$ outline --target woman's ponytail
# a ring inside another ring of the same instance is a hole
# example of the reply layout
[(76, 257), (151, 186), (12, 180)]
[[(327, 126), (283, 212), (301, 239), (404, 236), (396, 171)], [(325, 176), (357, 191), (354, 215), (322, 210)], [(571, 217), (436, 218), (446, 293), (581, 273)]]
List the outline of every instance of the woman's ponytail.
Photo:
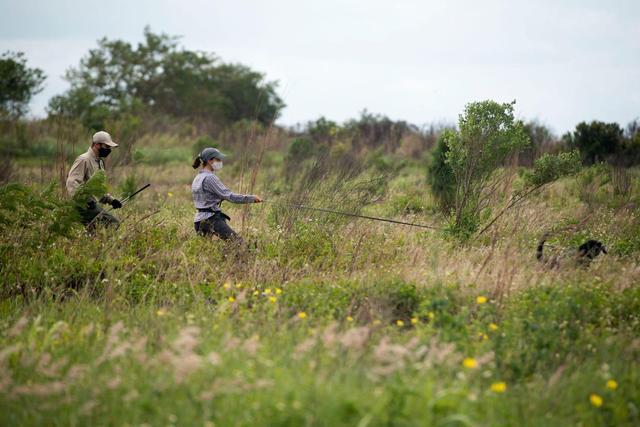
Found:
[(202, 165), (203, 163), (201, 159), (199, 154), (194, 160), (193, 164), (192, 165), (193, 169), (196, 169)]

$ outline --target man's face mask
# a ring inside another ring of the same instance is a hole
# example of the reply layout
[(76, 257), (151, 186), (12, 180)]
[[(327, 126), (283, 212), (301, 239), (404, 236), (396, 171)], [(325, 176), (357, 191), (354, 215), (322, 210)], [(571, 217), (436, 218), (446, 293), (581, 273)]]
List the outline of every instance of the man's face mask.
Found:
[(219, 160), (214, 160), (212, 164), (212, 169), (215, 171), (217, 171), (223, 168), (223, 162)]
[(111, 149), (103, 146), (102, 145), (99, 149), (99, 157), (104, 158), (105, 158), (111, 153)]

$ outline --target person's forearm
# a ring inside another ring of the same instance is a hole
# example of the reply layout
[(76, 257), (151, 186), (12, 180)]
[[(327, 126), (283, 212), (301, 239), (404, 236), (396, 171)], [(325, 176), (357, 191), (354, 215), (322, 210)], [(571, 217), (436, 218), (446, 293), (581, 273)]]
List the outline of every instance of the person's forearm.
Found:
[(232, 193), (230, 193), (225, 199), (233, 203), (240, 204), (247, 204), (254, 203), (256, 198), (252, 195), (247, 195)]

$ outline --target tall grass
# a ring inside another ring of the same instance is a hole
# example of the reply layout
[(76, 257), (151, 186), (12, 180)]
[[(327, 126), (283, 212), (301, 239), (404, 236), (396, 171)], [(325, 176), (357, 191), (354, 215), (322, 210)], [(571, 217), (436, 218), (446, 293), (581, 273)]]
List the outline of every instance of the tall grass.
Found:
[[(154, 186), (118, 212), (124, 223), (118, 230), (102, 229), (90, 238), (79, 225), (41, 240), (57, 217), (43, 207), (40, 215), (29, 211), (27, 202), (14, 209), (7, 203), (0, 204), (0, 274), (3, 278), (0, 310), (0, 425), (357, 425), (364, 426), (403, 425), (638, 425), (640, 303), (638, 257), (637, 176), (632, 170), (632, 184), (624, 204), (617, 203), (614, 185), (604, 178), (567, 176), (505, 213), (481, 239), (462, 244), (441, 233), (296, 210), (275, 204), (252, 205), (242, 236), (252, 244), (251, 256), (240, 263), (221, 240), (200, 238), (193, 231), (189, 185), (193, 172), (188, 165), (169, 162), (117, 168), (110, 176), (112, 187), (132, 188), (131, 172), (151, 180)], [(392, 169), (380, 168), (355, 155), (351, 164), (313, 159), (288, 182), (283, 164), (284, 153), (267, 152), (256, 176), (256, 193), (279, 188), (272, 198), (444, 225), (424, 175), (424, 165), (415, 160)], [(561, 254), (588, 237), (602, 240), (610, 251), (586, 270), (570, 265), (556, 271), (545, 271), (535, 260), (536, 239), (549, 230), (557, 231), (550, 241)], [(232, 188), (240, 188), (240, 161), (226, 165), (220, 177)], [(53, 196), (31, 182), (28, 201), (36, 203)], [(597, 198), (587, 199), (578, 184), (583, 178), (597, 186)], [(241, 207), (225, 205), (236, 228)], [(17, 178), (26, 182), (34, 172), (23, 166)]]

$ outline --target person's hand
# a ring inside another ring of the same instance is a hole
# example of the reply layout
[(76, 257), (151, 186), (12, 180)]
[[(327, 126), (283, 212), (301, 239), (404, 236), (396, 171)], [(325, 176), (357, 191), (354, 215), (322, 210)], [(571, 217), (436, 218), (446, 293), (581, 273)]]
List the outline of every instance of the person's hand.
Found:
[(122, 207), (122, 205), (121, 201), (117, 199), (113, 199), (110, 204), (113, 208), (114, 209), (118, 209)]
[(264, 200), (262, 198), (256, 195), (252, 196), (254, 197), (254, 203), (260, 203)]

